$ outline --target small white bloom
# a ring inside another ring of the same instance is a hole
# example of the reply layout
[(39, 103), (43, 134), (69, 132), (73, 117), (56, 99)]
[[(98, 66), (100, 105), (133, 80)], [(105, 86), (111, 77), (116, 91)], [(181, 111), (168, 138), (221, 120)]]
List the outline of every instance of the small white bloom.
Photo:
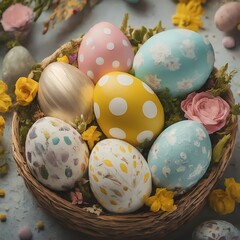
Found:
[(174, 57), (170, 58), (168, 58), (164, 63), (164, 65), (167, 69), (171, 71), (175, 71), (179, 69), (181, 65), (179, 61), (181, 59)]
[(152, 58), (154, 61), (155, 65), (163, 63), (167, 57), (171, 55), (171, 50), (167, 45), (159, 43), (159, 44), (154, 45), (150, 50), (151, 52)]
[(175, 170), (179, 173), (185, 172), (186, 168), (185, 166), (181, 166), (179, 167)]
[(193, 81), (191, 80), (185, 80), (177, 82), (177, 89), (180, 91), (184, 91), (192, 88), (192, 85)]
[(196, 168), (194, 170), (189, 176), (188, 178), (189, 180), (193, 178), (194, 178), (202, 173), (203, 169), (202, 165), (200, 164), (198, 164)]
[(158, 144), (154, 144), (152, 149), (151, 152), (154, 158), (157, 159), (158, 158), (157, 154), (158, 155), (159, 148), (160, 148)]
[(194, 42), (193, 42), (188, 39), (184, 40), (182, 43), (182, 47), (184, 56), (191, 59), (196, 58), (195, 50), (195, 46)]
[(181, 152), (180, 154), (180, 158), (184, 160), (188, 159), (187, 158), (187, 154), (185, 152)]
[(142, 64), (144, 61), (142, 54), (143, 53), (140, 53), (136, 54), (136, 55), (134, 59), (134, 63), (133, 64), (134, 68), (139, 68)]
[(205, 139), (203, 138), (206, 138), (206, 134), (204, 132), (201, 128), (197, 128), (196, 130), (196, 134), (197, 138), (201, 141)]
[(153, 174), (155, 174), (157, 170), (157, 166), (155, 165), (154, 164), (151, 168), (152, 175)]
[(163, 135), (166, 139), (170, 145), (175, 145), (175, 144), (177, 140), (175, 136), (174, 137), (175, 133), (175, 130), (173, 130), (168, 133), (163, 133)]
[(170, 173), (171, 173), (171, 169), (168, 167), (163, 167), (162, 171), (163, 175), (167, 178)]
[(198, 141), (194, 141), (194, 146), (199, 147), (200, 147), (200, 142)]
[(149, 74), (150, 75), (146, 75), (145, 78), (146, 83), (155, 91), (157, 92), (158, 91), (161, 89), (161, 79), (158, 78), (157, 75)]
[(205, 154), (207, 153), (206, 147), (204, 145), (202, 148), (202, 153)]

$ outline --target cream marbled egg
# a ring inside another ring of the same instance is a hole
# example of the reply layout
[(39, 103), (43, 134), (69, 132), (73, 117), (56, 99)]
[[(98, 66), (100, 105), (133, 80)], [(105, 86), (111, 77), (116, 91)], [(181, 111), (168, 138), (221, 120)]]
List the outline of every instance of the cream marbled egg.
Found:
[(134, 147), (126, 142), (116, 139), (105, 139), (96, 144), (90, 155), (89, 162), (89, 175), (90, 185), (95, 197), (102, 206), (111, 212), (120, 213), (128, 213), (133, 212), (143, 206), (145, 198), (150, 196), (152, 188), (152, 183), (150, 170), (146, 161), (139, 151)]

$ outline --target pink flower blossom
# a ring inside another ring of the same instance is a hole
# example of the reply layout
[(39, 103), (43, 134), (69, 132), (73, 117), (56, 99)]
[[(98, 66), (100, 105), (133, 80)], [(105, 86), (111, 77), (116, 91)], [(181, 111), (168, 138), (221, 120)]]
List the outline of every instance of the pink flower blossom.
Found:
[(184, 117), (188, 119), (196, 121), (204, 125), (204, 126), (209, 134), (210, 134), (219, 130), (223, 127), (225, 126), (227, 118), (230, 112), (230, 107), (226, 101), (220, 97), (215, 97), (210, 94), (211, 93), (203, 92), (198, 93), (194, 92), (190, 94), (189, 94), (185, 100), (181, 102), (181, 108), (184, 112), (185, 113)]
[(12, 5), (5, 10), (2, 15), (1, 23), (4, 30), (4, 31), (8, 32), (17, 31), (22, 31), (27, 30), (30, 26), (34, 19), (34, 13), (32, 9), (27, 6), (24, 5), (19, 3), (15, 3), (17, 4)]

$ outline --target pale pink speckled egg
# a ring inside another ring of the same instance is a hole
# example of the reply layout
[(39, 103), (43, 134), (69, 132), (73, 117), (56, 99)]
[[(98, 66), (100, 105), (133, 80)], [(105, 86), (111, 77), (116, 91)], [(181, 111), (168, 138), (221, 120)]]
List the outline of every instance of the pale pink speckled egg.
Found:
[(96, 83), (103, 75), (109, 72), (114, 71), (118, 71), (127, 72), (131, 69), (134, 56), (134, 52), (132, 48), (131, 44), (128, 39), (120, 29), (112, 24), (108, 22), (100, 22), (93, 26), (84, 36), (78, 52), (78, 68), (83, 72)]

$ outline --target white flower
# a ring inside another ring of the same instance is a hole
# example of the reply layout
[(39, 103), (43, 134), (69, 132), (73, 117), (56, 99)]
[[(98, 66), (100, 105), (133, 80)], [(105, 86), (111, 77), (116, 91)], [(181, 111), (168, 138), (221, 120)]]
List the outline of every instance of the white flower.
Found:
[(181, 91), (187, 90), (192, 88), (192, 84), (193, 80), (182, 80), (184, 81), (177, 82), (177, 88), (180, 92)]
[(154, 59), (155, 64), (160, 64), (164, 62), (167, 57), (171, 55), (171, 50), (167, 45), (163, 44), (158, 44), (154, 45), (150, 50), (152, 55), (153, 61)]
[(206, 134), (204, 132), (201, 128), (197, 128), (196, 130), (196, 134), (197, 138), (201, 141), (205, 139), (203, 138), (206, 138)]
[(149, 74), (150, 75), (146, 75), (145, 78), (146, 83), (155, 91), (159, 91), (161, 88), (161, 79), (158, 78), (157, 75)]
[(199, 147), (200, 147), (200, 142), (198, 141), (194, 141), (194, 146)]
[(133, 66), (134, 64), (134, 68), (139, 68), (142, 64), (144, 61), (142, 54), (143, 53), (138, 53), (137, 55), (136, 53), (136, 57), (135, 55)]
[(171, 169), (168, 167), (163, 167), (162, 170), (163, 175), (166, 177), (169, 177), (167, 176), (171, 173)]
[(187, 154), (185, 152), (181, 152), (180, 154), (180, 158), (184, 160), (188, 159), (187, 158)]
[(203, 168), (201, 164), (198, 164), (196, 168), (194, 170), (189, 176), (188, 179), (191, 180), (189, 179), (194, 178), (202, 173), (203, 169)]
[(151, 148), (151, 152), (154, 158), (156, 159), (159, 157), (157, 156), (159, 149), (159, 144), (154, 144), (152, 150)]
[(190, 58), (192, 59), (196, 57), (195, 50), (195, 46), (194, 42), (193, 42), (188, 39), (184, 40), (182, 43), (183, 53), (185, 57)]
[(179, 62), (180, 59), (175, 57), (174, 57), (167, 59), (164, 63), (164, 65), (167, 69), (171, 71), (175, 71), (179, 69), (181, 65)]
[(214, 64), (215, 58), (214, 53), (211, 51), (209, 51), (207, 55), (207, 60), (208, 64), (212, 66)]
[(155, 165), (154, 164), (151, 168), (152, 175), (153, 174), (155, 174), (157, 170), (157, 166)]
[(163, 136), (164, 136), (170, 145), (175, 145), (175, 144), (177, 140), (175, 136), (174, 137), (175, 133), (175, 129), (173, 130), (169, 131), (171, 132), (163, 133), (162, 137)]
[(185, 166), (181, 166), (179, 167), (175, 170), (179, 173), (185, 172), (186, 168)]
[(202, 153), (205, 154), (207, 153), (206, 147), (204, 145), (202, 148)]

